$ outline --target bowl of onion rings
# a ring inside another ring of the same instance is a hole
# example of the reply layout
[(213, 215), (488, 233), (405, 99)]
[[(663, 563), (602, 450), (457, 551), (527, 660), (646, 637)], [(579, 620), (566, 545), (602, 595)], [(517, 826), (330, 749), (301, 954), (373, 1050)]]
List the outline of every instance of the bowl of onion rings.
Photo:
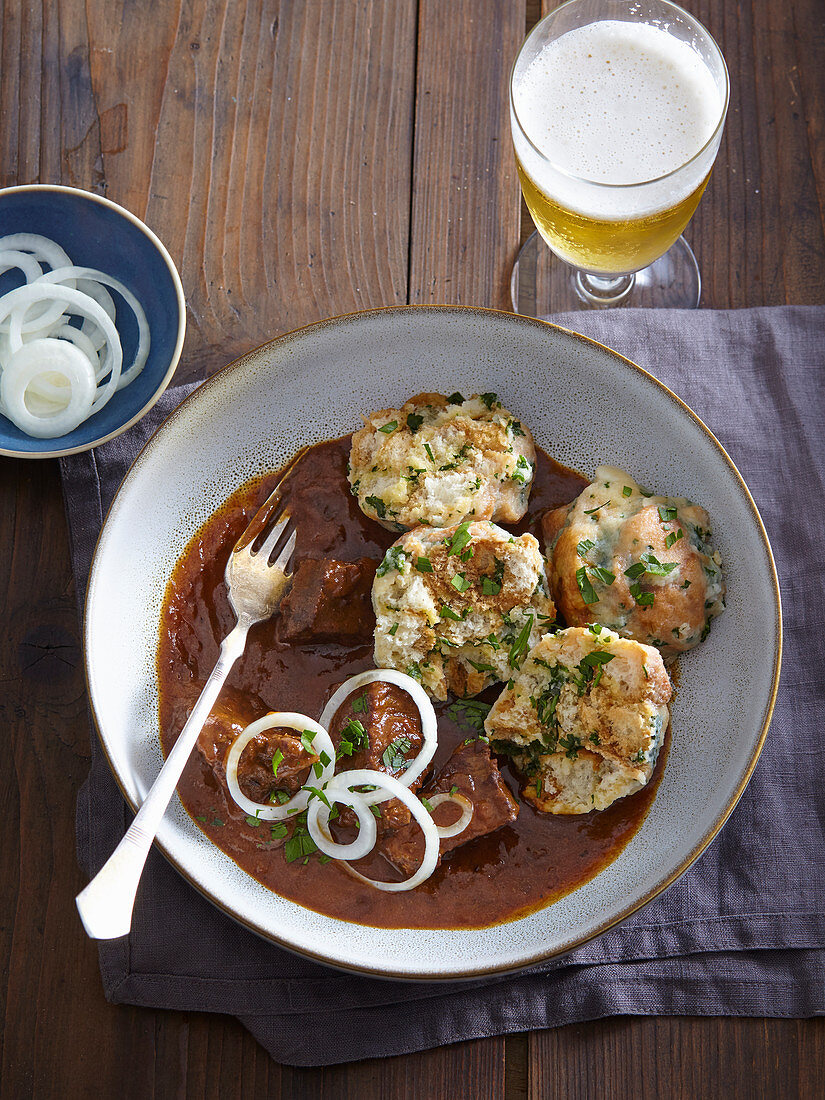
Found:
[(40, 184), (0, 189), (0, 453), (25, 458), (55, 457), (87, 450), (125, 431), (152, 407), (169, 384), (179, 360), (185, 332), (185, 301), (181, 281), (170, 255), (158, 237), (133, 214), (100, 195), (64, 186)]

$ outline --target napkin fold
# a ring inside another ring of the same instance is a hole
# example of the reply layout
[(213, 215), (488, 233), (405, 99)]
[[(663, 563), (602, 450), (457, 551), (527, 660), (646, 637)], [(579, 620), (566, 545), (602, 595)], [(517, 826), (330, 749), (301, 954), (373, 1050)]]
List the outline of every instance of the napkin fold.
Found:
[[(725, 312), (620, 310), (562, 315), (556, 320), (621, 352), (659, 378), (691, 406), (725, 446), (751, 489), (771, 539), (783, 594), (785, 645), (782, 680), (769, 736), (749, 786), (718, 838), (674, 886), (624, 923), (566, 956), (514, 976), (463, 983), (402, 983), (345, 975), (279, 949), (238, 926), (194, 891), (154, 849), (149, 857), (128, 938), (98, 945), (105, 995), (112, 1001), (175, 1009), (234, 1013), (279, 1062), (307, 1066), (403, 1053), (462, 1040), (623, 1014), (804, 1017), (825, 1014), (825, 602), (825, 553), (821, 531), (825, 486), (825, 307), (777, 307)], [(75, 578), (81, 606), (95, 541), (112, 497), (135, 456), (162, 420), (193, 387), (172, 388), (137, 426), (93, 451), (60, 459)], [(91, 772), (77, 802), (78, 861), (90, 877), (104, 863), (127, 827), (129, 815), (93, 733)]]

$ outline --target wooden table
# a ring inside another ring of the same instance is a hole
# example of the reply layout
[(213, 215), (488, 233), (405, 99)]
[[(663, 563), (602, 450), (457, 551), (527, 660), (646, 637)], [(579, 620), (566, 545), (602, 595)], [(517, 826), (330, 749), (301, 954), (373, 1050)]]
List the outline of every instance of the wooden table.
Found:
[[(277, 334), (326, 316), (395, 303), (459, 303), (508, 308), (507, 279), (525, 227), (509, 137), (506, 89), (509, 66), (526, 31), (540, 15), (538, 0), (154, 0), (61, 0), (49, 5), (12, 0), (3, 8), (0, 157), (3, 184), (58, 181), (103, 193), (143, 217), (167, 244), (180, 270), (189, 306), (187, 339), (177, 378), (201, 377)], [(74, 853), (74, 803), (89, 762), (89, 731), (76, 609), (57, 463), (0, 459), (0, 551), (3, 577), (2, 729), (13, 756), (0, 771), (4, 818), (0, 851), (0, 946), (5, 998), (1, 1097), (355, 1097), (798, 1097), (820, 1096), (825, 1073), (824, 1021), (655, 1018), (620, 1018), (521, 1036), (476, 1041), (406, 1057), (317, 1070), (277, 1066), (233, 1018), (109, 1006), (103, 999), (95, 949), (82, 932), (72, 900), (83, 884)], [(732, 104), (714, 178), (688, 231), (704, 277), (703, 306), (715, 308), (825, 302), (825, 93), (825, 39), (822, 0), (685, 0), (721, 43), (732, 74)]]

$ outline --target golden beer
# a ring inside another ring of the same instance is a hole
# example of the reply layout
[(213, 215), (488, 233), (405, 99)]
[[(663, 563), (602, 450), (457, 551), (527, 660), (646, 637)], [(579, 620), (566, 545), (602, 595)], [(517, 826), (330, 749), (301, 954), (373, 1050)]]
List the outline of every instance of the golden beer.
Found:
[(708, 173), (697, 188), (670, 208), (640, 217), (621, 220), (595, 218), (567, 209), (536, 186), (517, 157), (516, 163), (523, 194), (532, 218), (541, 236), (559, 257), (573, 266), (592, 273), (609, 275), (635, 272), (647, 266), (669, 249), (679, 237), (693, 215), (709, 179)]
[[(700, 282), (693, 254), (683, 241), (658, 268), (655, 263), (672, 249), (691, 218), (706, 187), (720, 143), (728, 99), (727, 71), (721, 54), (709, 34), (691, 16), (669, 0), (568, 0), (533, 28), (514, 64), (510, 85), (511, 126), (521, 190), (542, 241), (574, 270), (570, 281), (579, 300), (598, 305), (620, 303), (634, 286), (633, 274), (646, 269), (644, 298), (632, 304), (697, 305)], [(514, 308), (520, 309), (521, 286), (532, 296), (539, 284), (548, 287), (549, 256), (543, 244), (532, 239), (525, 244), (513, 275)], [(558, 308), (559, 294), (553, 290), (555, 307), (526, 301), (526, 310), (540, 316)], [(523, 256), (527, 256), (524, 284), (519, 275)]]

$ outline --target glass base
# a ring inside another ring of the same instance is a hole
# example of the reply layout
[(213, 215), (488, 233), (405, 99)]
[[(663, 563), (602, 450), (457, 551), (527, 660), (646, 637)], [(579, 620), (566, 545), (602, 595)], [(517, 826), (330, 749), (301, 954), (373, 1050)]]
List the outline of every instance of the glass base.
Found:
[(648, 267), (632, 275), (612, 277), (595, 276), (575, 269), (558, 258), (535, 230), (522, 247), (511, 276), (511, 295), (514, 312), (544, 319), (561, 312), (599, 308), (671, 308), (692, 309), (698, 307), (701, 291), (701, 278), (695, 257), (688, 243), (681, 236), (668, 251)]

